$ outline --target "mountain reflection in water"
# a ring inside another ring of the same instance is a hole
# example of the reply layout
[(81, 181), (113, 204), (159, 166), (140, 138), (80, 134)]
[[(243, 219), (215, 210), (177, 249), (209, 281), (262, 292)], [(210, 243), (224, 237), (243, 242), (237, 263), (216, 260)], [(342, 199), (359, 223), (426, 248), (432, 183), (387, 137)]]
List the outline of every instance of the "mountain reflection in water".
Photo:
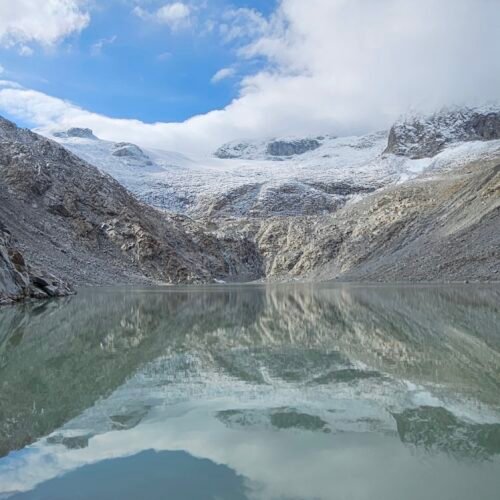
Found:
[[(337, 286), (325, 285), (247, 286), (140, 289), (89, 289), (67, 299), (0, 309), (0, 457), (0, 493), (15, 498), (67, 498), (69, 490), (74, 498), (137, 498), (138, 487), (146, 498), (162, 498), (163, 487), (176, 492), (172, 498), (435, 498), (497, 498), (500, 470), (500, 287), (416, 286)], [(193, 477), (209, 478), (208, 483), (198, 482), (181, 482), (189, 470)], [(96, 477), (90, 489), (84, 489), (82, 477)], [(138, 483), (133, 473), (120, 473), (128, 468), (144, 478)], [(82, 497), (74, 496), (77, 484)]]

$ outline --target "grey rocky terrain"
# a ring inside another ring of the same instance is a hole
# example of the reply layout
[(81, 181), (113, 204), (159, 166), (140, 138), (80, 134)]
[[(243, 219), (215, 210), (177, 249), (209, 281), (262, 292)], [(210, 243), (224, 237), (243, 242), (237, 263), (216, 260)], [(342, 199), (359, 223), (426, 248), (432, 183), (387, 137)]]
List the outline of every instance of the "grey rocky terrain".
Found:
[[(264, 157), (269, 157), (272, 159), (280, 159), (280, 157), (287, 157), (304, 154), (309, 151), (313, 151), (321, 147), (323, 137), (316, 138), (296, 139), (273, 139), (267, 142), (264, 146)], [(260, 144), (251, 141), (249, 142), (234, 142), (223, 145), (214, 153), (216, 157), (223, 159), (233, 159), (238, 158), (253, 159), (256, 153), (259, 154)]]
[(46, 271), (76, 284), (103, 284), (136, 282), (191, 283), (212, 281), (216, 279), (254, 279), (261, 276), (260, 258), (252, 242), (229, 238), (221, 239), (205, 230), (202, 225), (186, 217), (162, 213), (140, 202), (116, 181), (80, 159), (56, 143), (27, 130), (20, 129), (3, 119), (0, 123), (0, 220), (12, 236), (12, 245), (19, 249), (29, 262)]
[(485, 109), (467, 108), (441, 111), (430, 116), (416, 116), (404, 119), (395, 124), (390, 131), (386, 153), (391, 153), (416, 159), (434, 156), (441, 151), (448, 145), (456, 142), (481, 140), (486, 141), (500, 138), (500, 111), (494, 107)]
[[(397, 123), (389, 135), (388, 148), (370, 163), (363, 158), (362, 170), (343, 179), (342, 173), (328, 180), (284, 177), (278, 182), (258, 182), (229, 185), (216, 193), (200, 192), (187, 214), (160, 211), (137, 199), (117, 181), (53, 141), (0, 119), (0, 208), (2, 263), (0, 281), (4, 297), (19, 298), (38, 294), (28, 271), (17, 269), (11, 255), (22, 255), (37, 273), (51, 275), (47, 286), (65, 289), (65, 282), (81, 285), (128, 283), (201, 283), (219, 281), (334, 279), (353, 281), (497, 281), (500, 267), (500, 144), (498, 137), (498, 113), (463, 110), (457, 115), (449, 112), (423, 120)], [(126, 160), (131, 169), (156, 169), (147, 152), (130, 143), (111, 143), (110, 156)], [(357, 139), (332, 146), (331, 152), (346, 151), (377, 151), (382, 134), (366, 140)], [(277, 146), (276, 152), (301, 156), (310, 149), (315, 155), (307, 162), (316, 161), (318, 146), (310, 139)], [(63, 133), (78, 141), (101, 143), (89, 129), (72, 129)], [(423, 167), (409, 157), (433, 156)], [(330, 157), (320, 153), (325, 170)], [(377, 185), (377, 168), (385, 177)]]
[(27, 264), (22, 254), (12, 244), (12, 239), (10, 233), (0, 222), (0, 305), (7, 304), (20, 300), (28, 298), (43, 298), (64, 296), (73, 293), (73, 289), (69, 284), (42, 270), (34, 268)]
[(229, 220), (221, 222), (220, 229), (230, 234), (234, 231), (241, 232), (242, 227), (256, 240), (259, 251), (264, 259), (264, 270), (267, 277), (286, 279), (292, 277), (318, 279), (334, 278), (353, 281), (422, 281), (497, 280), (500, 269), (500, 148), (487, 158), (469, 162), (452, 172), (439, 173), (377, 192), (338, 210), (335, 214), (322, 217), (304, 217), (260, 219), (241, 221)]

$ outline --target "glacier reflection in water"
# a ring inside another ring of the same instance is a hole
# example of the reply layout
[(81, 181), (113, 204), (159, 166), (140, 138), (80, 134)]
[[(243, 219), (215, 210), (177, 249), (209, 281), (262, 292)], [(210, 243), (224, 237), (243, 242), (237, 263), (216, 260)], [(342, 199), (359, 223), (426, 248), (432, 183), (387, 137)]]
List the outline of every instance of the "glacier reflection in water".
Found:
[(343, 286), (323, 285), (241, 286), (140, 289), (90, 289), (68, 299), (1, 309), (0, 315), (0, 498), (155, 498), (224, 499), (411, 499), (416, 498), (497, 499), (500, 485), (500, 287)]

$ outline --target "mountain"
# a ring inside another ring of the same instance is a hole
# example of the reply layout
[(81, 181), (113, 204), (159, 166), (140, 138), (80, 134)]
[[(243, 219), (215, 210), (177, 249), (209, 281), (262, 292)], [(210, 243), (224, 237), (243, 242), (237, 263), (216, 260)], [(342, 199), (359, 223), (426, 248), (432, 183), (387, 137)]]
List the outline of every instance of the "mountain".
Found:
[[(127, 283), (198, 283), (220, 281), (331, 279), (374, 281), (497, 280), (500, 264), (500, 140), (496, 139), (498, 112), (485, 112), (463, 110), (454, 116), (451, 112), (420, 119), (418, 128), (413, 117), (394, 125), (389, 134), (382, 132), (360, 137), (335, 138), (331, 136), (254, 142), (231, 149), (240, 151), (240, 158), (191, 160), (182, 154), (144, 149), (134, 144), (99, 140), (91, 130), (78, 128), (53, 134), (58, 143), (0, 119), (0, 220), (2, 224), (0, 289), (12, 298), (38, 294), (41, 287), (27, 288), (13, 271), (24, 273), (26, 283), (37, 284), (28, 276), (41, 277), (48, 286), (66, 290), (66, 281), (77, 285)], [(30, 264), (19, 272), (12, 256), (17, 252)], [(447, 137), (436, 150), (432, 137)]]
[[(157, 208), (198, 218), (205, 217), (218, 219), (232, 217), (267, 218), (277, 216), (317, 215), (332, 214), (349, 202), (354, 201), (376, 190), (410, 180), (431, 168), (457, 148), (468, 156), (473, 156), (483, 142), (500, 138), (500, 112), (497, 107), (445, 110), (430, 116), (411, 116), (397, 122), (390, 130), (361, 136), (339, 137), (328, 135), (309, 137), (284, 137), (265, 140), (237, 141), (223, 145), (210, 157), (193, 159), (177, 153), (143, 149), (136, 145), (99, 140), (89, 129), (71, 129), (67, 131), (53, 131), (51, 136), (69, 150), (115, 178), (141, 200)], [(463, 149), (464, 143), (470, 143), (471, 151)]]
[[(256, 217), (331, 214), (351, 199), (412, 176), (423, 168), (425, 163), (391, 155), (380, 156), (387, 144), (387, 132), (382, 132), (360, 137), (339, 137), (325, 136), (312, 139), (275, 139), (268, 141), (241, 143), (240, 155), (227, 153), (227, 159), (221, 159), (222, 153), (216, 153), (219, 157), (191, 159), (177, 153), (143, 149), (133, 145), (126, 147), (135, 154), (116, 154), (123, 149), (123, 144), (96, 139), (94, 135), (86, 137), (69, 131), (54, 132), (51, 136), (66, 148), (115, 178), (141, 200), (158, 208), (195, 217)], [(295, 151), (291, 156), (270, 155), (268, 151), (289, 153)], [(224, 151), (237, 151), (239, 146), (224, 146)]]
[(12, 236), (10, 241), (23, 253), (27, 261), (46, 271), (77, 284), (91, 284), (141, 282), (185, 283), (208, 282), (218, 279), (254, 279), (260, 276), (260, 258), (255, 251), (253, 242), (227, 238), (221, 239), (205, 230), (202, 225), (184, 216), (166, 214), (140, 202), (115, 180), (71, 153), (58, 144), (27, 130), (20, 129), (6, 120), (0, 120), (0, 220)]
[[(459, 154), (413, 180), (383, 189), (340, 209), (332, 216), (315, 217), (275, 218), (249, 224), (246, 232), (253, 232), (260, 252), (264, 256), (265, 275), (289, 279), (291, 276), (315, 278), (337, 278), (354, 281), (385, 281), (486, 280), (497, 279), (500, 268), (500, 140), (489, 144), (490, 150), (472, 158)], [(226, 224), (230, 233), (234, 230), (230, 224)]]

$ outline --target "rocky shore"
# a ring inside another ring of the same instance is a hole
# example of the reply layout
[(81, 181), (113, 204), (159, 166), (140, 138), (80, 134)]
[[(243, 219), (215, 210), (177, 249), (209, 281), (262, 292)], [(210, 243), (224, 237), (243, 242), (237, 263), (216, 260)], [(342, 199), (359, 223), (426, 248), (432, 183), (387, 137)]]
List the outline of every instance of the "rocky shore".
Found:
[(11, 236), (8, 230), (0, 224), (0, 305), (3, 305), (30, 298), (41, 299), (39, 298), (59, 297), (72, 294), (74, 291), (70, 285), (51, 274), (33, 267), (27, 264), (22, 254), (16, 248), (12, 246)]

